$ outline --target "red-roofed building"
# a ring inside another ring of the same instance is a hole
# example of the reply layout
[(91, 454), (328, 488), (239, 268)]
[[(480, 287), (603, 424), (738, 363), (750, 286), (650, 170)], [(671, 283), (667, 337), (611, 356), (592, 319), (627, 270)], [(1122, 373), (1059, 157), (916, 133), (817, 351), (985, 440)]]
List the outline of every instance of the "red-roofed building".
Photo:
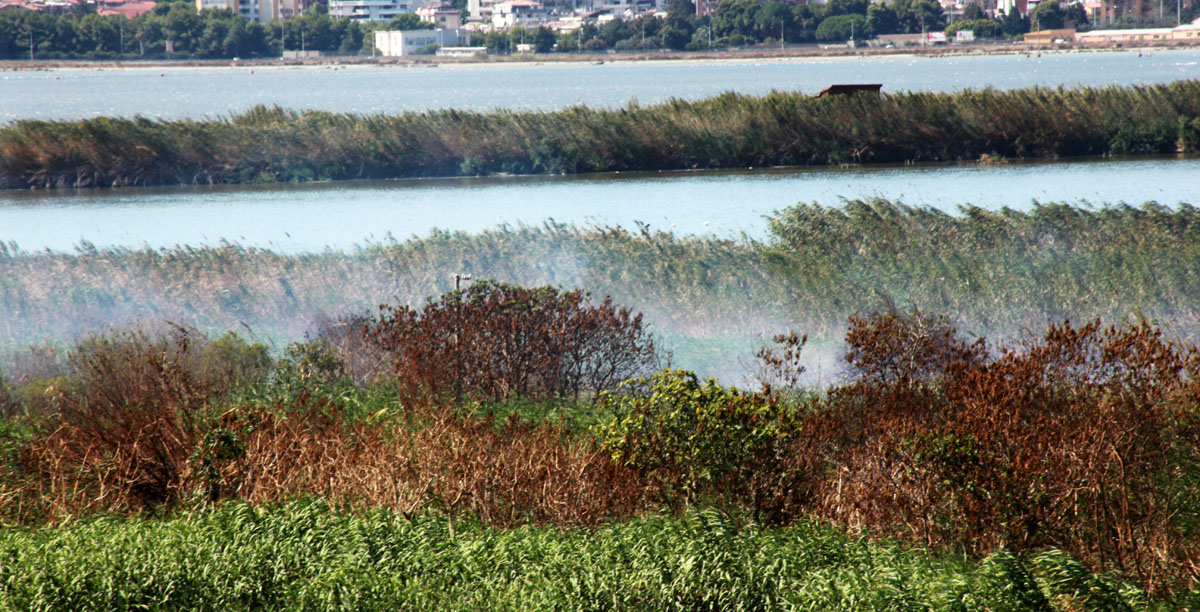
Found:
[(156, 3), (152, 0), (144, 0), (146, 1), (126, 2), (118, 4), (110, 3), (103, 3), (98, 6), (97, 13), (101, 15), (119, 15), (123, 16), (127, 19), (133, 19), (151, 11), (154, 7)]
[(0, 12), (18, 11), (27, 10), (40, 10), (39, 7), (30, 5), (25, 2), (17, 0), (0, 0)]

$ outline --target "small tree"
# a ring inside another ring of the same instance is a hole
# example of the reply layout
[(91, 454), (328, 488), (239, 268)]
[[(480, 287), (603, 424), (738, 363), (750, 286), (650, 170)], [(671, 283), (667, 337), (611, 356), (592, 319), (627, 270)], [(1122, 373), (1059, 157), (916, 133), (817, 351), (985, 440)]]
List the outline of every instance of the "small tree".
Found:
[(392, 19), (387, 26), (389, 30), (407, 31), (414, 30), (435, 29), (437, 25), (421, 20), (415, 13), (401, 13)]
[(1034, 30), (1039, 31), (1043, 30), (1063, 28), (1065, 23), (1066, 15), (1056, 0), (1042, 1), (1034, 10), (1030, 12), (1030, 17)]

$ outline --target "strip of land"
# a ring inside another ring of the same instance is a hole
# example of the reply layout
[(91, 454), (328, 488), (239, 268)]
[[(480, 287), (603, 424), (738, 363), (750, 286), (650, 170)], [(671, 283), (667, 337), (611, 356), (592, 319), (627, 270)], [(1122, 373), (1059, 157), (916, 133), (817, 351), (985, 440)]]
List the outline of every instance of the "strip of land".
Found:
[(813, 98), (801, 93), (777, 92), (756, 98), (729, 93), (696, 102), (674, 100), (662, 105), (605, 110), (577, 107), (545, 113), (440, 111), (366, 116), (260, 107), (226, 119), (202, 121), (99, 118), (74, 121), (18, 121), (0, 129), (0, 188), (33, 189), (465, 176), (501, 174), (567, 174), (599, 172), (950, 161), (1150, 154), (1195, 151), (1200, 145), (1200, 81), (1181, 81), (1165, 85), (1108, 88), (991, 90), (938, 93), (859, 94)]

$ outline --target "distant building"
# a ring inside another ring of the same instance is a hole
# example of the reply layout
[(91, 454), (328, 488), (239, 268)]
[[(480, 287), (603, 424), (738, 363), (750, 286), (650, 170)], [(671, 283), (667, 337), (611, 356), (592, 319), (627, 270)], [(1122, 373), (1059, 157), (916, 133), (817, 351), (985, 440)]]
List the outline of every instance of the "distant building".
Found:
[(212, 9), (228, 9), (248, 20), (263, 23), (268, 23), (272, 21), (289, 19), (300, 16), (310, 3), (306, 0), (196, 0), (197, 11)]
[(1061, 41), (1072, 42), (1076, 40), (1077, 36), (1076, 30), (1072, 28), (1066, 28), (1064, 29), (1048, 29), (1035, 32), (1026, 33), (1023, 38), (1024, 42), (1032, 44), (1050, 44), (1056, 41)]
[(97, 13), (101, 15), (120, 15), (128, 19), (133, 19), (151, 11), (157, 3), (152, 0), (146, 0), (144, 1), (139, 1), (119, 3), (103, 3), (97, 9)]
[(1095, 43), (1158, 42), (1185, 41), (1200, 42), (1200, 17), (1192, 22), (1173, 28), (1153, 28), (1131, 29), (1096, 30), (1078, 34), (1075, 39), (1081, 43)]
[(457, 47), (466, 35), (466, 31), (461, 29), (437, 29), (431, 30), (375, 31), (375, 49), (378, 54), (391, 57), (399, 57), (415, 55), (419, 51), (433, 45), (438, 45), (442, 47)]
[(346, 18), (361, 21), (386, 22), (401, 14), (412, 13), (420, 6), (420, 0), (328, 0), (328, 14), (335, 18)]
[(468, 0), (467, 7), (470, 21), (490, 23), (492, 18), (493, 8), (496, 3), (495, 0)]
[(488, 55), (487, 47), (455, 47), (442, 47), (437, 50), (436, 55), (440, 57), (483, 57)]
[(499, 29), (505, 29), (517, 26), (528, 27), (535, 27), (547, 21), (548, 12), (544, 8), (541, 3), (534, 0), (508, 0), (495, 4), (492, 8), (492, 26)]
[(1027, 15), (1030, 8), (1027, 0), (997, 0), (996, 11), (997, 15), (1003, 14), (1006, 15), (1011, 14), (1014, 10), (1019, 15)]
[(0, 11), (9, 12), (31, 11), (40, 12), (56, 15), (64, 13), (74, 9), (79, 4), (79, 0), (20, 0), (14, 1), (10, 0), (5, 2), (0, 2)]
[(433, 24), (439, 28), (446, 29), (456, 29), (462, 27), (462, 12), (447, 5), (427, 5), (419, 8), (415, 11), (418, 16), (422, 20)]

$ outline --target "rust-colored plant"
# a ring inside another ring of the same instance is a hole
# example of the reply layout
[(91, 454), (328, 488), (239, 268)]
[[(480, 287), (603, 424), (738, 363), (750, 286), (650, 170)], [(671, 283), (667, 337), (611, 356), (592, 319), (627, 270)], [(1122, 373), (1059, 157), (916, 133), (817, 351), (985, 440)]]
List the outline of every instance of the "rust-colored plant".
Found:
[(984, 554), (1003, 546), (1023, 550), (1058, 547), (1097, 567), (1118, 569), (1142, 577), (1151, 590), (1200, 582), (1200, 551), (1187, 518), (1200, 501), (1200, 495), (1187, 472), (1200, 456), (1194, 432), (1200, 361), (1198, 349), (1167, 342), (1158, 330), (1146, 324), (1129, 327), (1052, 325), (1043, 338), (986, 358), (982, 342), (966, 343), (949, 327), (913, 339), (919, 323), (891, 314), (852, 320), (850, 356), (864, 375), (858, 382), (830, 393), (830, 403), (806, 428), (815, 436), (801, 441), (795, 452), (825, 463), (827, 478), (821, 484), (815, 511), (843, 523)]
[(382, 317), (366, 331), (372, 342), (393, 356), (393, 369), (398, 379), (412, 391), (459, 396), (465, 393), (477, 393), (496, 399), (517, 395), (547, 397), (574, 396), (612, 388), (624, 379), (653, 370), (659, 357), (641, 315), (616, 305), (607, 297), (595, 303), (582, 290), (563, 291), (550, 287), (530, 289), (483, 280), (465, 289), (447, 293), (418, 310), (404, 306), (381, 306)]

